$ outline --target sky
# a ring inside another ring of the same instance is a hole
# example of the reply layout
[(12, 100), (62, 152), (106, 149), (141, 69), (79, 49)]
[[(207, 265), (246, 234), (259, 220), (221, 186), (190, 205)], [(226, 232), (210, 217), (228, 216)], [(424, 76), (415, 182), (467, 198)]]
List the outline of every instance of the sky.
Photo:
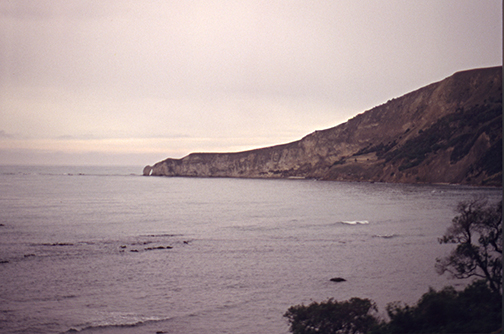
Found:
[(393, 0), (340, 0), (336, 1), (270, 0), (212, 1), (184, 0), (171, 1), (117, 0), (0, 0), (0, 164), (93, 165), (150, 165), (167, 158), (180, 158), (192, 152), (234, 152), (295, 141), (312, 132), (336, 126), (358, 114), (431, 83), (441, 80), (461, 70), (502, 65), (502, 2), (498, 0), (429, 0), (415, 1)]

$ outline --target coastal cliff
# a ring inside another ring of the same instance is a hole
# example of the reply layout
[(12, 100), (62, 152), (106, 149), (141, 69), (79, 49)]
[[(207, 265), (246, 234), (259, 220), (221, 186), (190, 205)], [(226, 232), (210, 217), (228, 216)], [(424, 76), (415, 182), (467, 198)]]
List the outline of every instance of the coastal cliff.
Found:
[(344, 123), (329, 129), (314, 132), (297, 141), (281, 145), (233, 153), (193, 153), (180, 159), (167, 159), (144, 168), (143, 175), (164, 176), (278, 178), (312, 178), (326, 180), (413, 183), (448, 183), (497, 186), (502, 186), (502, 66), (458, 72), (439, 82), (431, 84), (362, 113)]

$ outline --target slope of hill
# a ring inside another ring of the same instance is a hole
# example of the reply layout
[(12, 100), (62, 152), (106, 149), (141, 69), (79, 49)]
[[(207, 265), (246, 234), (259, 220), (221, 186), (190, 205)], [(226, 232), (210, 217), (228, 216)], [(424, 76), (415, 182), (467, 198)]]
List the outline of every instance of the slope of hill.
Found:
[(144, 175), (167, 176), (274, 178), (313, 178), (327, 180), (417, 183), (451, 183), (502, 186), (502, 66), (458, 72), (442, 81), (434, 83), (373, 108), (335, 127), (312, 133), (297, 141), (282, 145), (234, 153), (193, 153), (181, 159), (167, 159), (144, 169)]

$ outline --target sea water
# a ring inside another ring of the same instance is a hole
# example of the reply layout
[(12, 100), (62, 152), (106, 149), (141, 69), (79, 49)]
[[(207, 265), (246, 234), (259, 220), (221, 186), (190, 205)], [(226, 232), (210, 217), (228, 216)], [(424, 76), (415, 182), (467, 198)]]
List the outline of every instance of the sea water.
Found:
[[(385, 316), (386, 303), (397, 301), (413, 304), (431, 287), (438, 289), (449, 284), (461, 289), (468, 282), (437, 275), (434, 267), (436, 258), (449, 254), (454, 245), (440, 245), (437, 240), (451, 223), (458, 202), (484, 196), (492, 203), (501, 199), (502, 189), (446, 185), (422, 185), (250, 179), (142, 177), (140, 167), (38, 167), (0, 166), (0, 333), (288, 333), (288, 324), (283, 316), (289, 306), (328, 299), (345, 300), (352, 297), (369, 298), (376, 302), (381, 316)], [(331, 282), (332, 277), (343, 277), (345, 282)]]

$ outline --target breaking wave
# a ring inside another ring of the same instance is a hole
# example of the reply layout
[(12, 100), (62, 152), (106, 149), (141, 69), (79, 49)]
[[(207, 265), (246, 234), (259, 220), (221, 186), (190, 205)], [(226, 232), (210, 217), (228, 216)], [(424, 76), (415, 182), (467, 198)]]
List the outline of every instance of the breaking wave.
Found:
[(365, 220), (361, 220), (359, 221), (343, 221), (339, 222), (342, 224), (351, 225), (365, 225), (369, 224), (369, 221)]
[(90, 332), (94, 330), (112, 328), (128, 328), (137, 327), (151, 323), (162, 322), (170, 320), (172, 318), (166, 318), (154, 316), (142, 316), (130, 314), (118, 314), (116, 315), (112, 315), (104, 319), (99, 320), (75, 326), (66, 331), (65, 333), (83, 333)]

